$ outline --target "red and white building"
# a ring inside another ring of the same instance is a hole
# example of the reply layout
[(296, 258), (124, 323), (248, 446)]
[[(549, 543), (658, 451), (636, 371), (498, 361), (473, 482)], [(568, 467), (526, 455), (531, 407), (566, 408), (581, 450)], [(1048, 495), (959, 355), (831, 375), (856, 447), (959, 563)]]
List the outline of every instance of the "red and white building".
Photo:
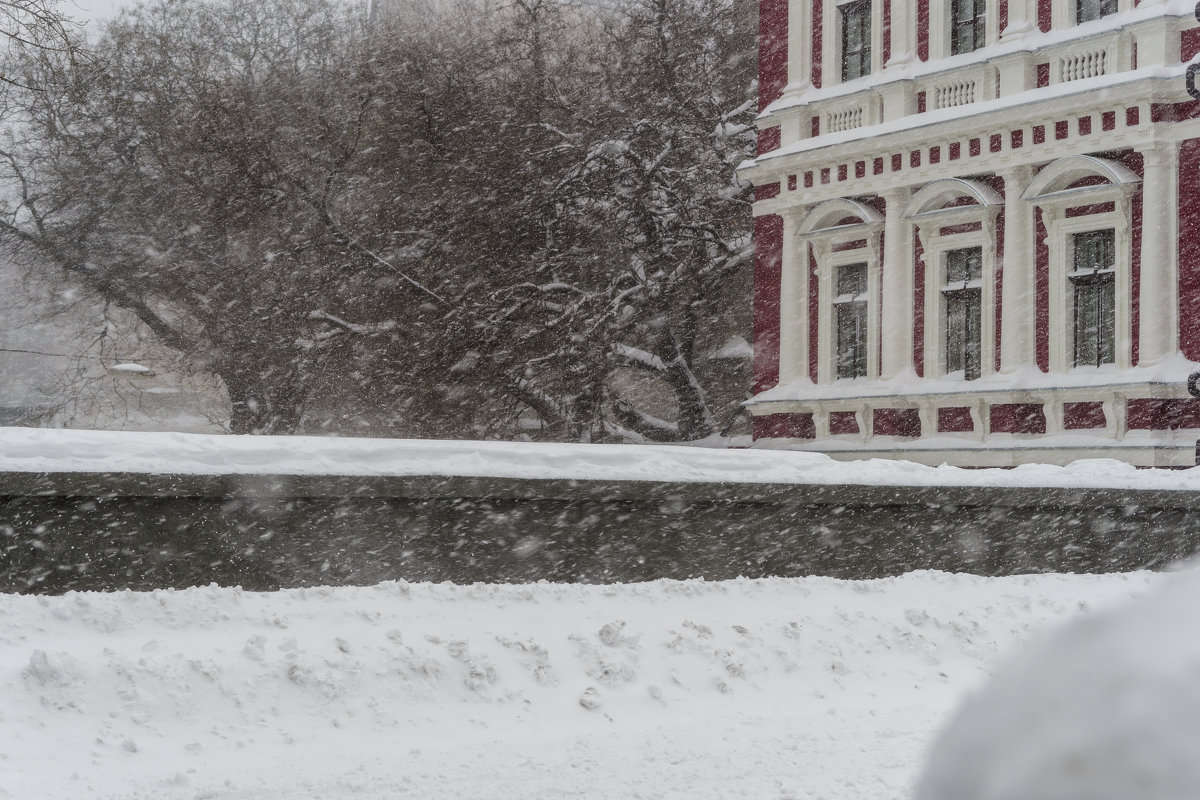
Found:
[(1200, 107), (1185, 91), (1186, 64), (1200, 52), (1200, 32), (1189, 0), (761, 0), (759, 147), (741, 173), (755, 185), (755, 384), (750, 406), (756, 440), (848, 458), (899, 457), (923, 462), (986, 466), (1110, 457), (1142, 465), (1193, 465), (1200, 428), (1200, 403), (1187, 395), (1186, 378), (1200, 363)]

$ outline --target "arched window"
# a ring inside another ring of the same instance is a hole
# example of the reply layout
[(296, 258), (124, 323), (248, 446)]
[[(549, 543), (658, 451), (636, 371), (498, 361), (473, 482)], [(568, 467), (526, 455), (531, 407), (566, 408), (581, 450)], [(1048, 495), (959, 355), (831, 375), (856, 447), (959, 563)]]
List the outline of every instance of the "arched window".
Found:
[(1054, 373), (1111, 365), (1124, 369), (1132, 366), (1132, 251), (1131, 198), (1141, 178), (1117, 161), (1090, 156), (1072, 156), (1055, 161), (1041, 170), (1024, 193), (1024, 199), (1035, 207), (1046, 229), (1048, 305), (1047, 333), (1049, 370)]
[[(797, 240), (801, 251), (799, 261), (801, 274), (806, 277), (814, 265), (817, 280), (816, 359), (816, 381), (827, 384), (836, 380), (878, 377), (880, 246), (883, 218), (880, 213), (863, 202), (847, 199), (837, 199), (822, 203), (808, 213), (797, 227)], [(807, 283), (802, 276), (795, 276), (802, 283)]]
[(990, 187), (975, 180), (947, 179), (930, 183), (914, 194), (904, 213), (905, 220), (914, 226), (924, 252), (925, 288), (924, 314), (925, 376), (972, 380), (993, 371), (995, 361), (994, 330), (997, 216), (1003, 205), (1003, 199)]

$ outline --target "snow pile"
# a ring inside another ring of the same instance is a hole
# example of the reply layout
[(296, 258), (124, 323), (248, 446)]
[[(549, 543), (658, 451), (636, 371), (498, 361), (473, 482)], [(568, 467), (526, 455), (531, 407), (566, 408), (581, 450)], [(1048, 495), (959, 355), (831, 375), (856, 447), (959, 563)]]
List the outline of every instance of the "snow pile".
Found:
[(0, 598), (0, 798), (295, 799), (469, 798), (758, 798), (773, 799), (906, 798), (933, 733), (964, 690), (981, 682), (1001, 652), (1027, 641), (1037, 628), (1140, 593), (1161, 579), (1155, 575), (1045, 576), (992, 579), (925, 572), (880, 581), (850, 582), (821, 578), (719, 582), (662, 582), (621, 586), (384, 584), (368, 588), (294, 590), (262, 595), (227, 589)]
[(1088, 617), (1054, 633), (1004, 667), (994, 681), (968, 701), (941, 738), (917, 794), (919, 800), (1186, 800), (1200, 796), (1200, 613), (1200, 570), (1174, 576), (1158, 591), (1139, 602), (1107, 613)]
[(1009, 469), (965, 469), (947, 466), (932, 467), (887, 459), (840, 463), (823, 454), (778, 450), (727, 450), (659, 445), (554, 444), (521, 442), (379, 439), (290, 436), (245, 436), (11, 428), (0, 428), (0, 472), (80, 472), (218, 475), (451, 476), (468, 476), (543, 479), (744, 483), (845, 484), (901, 486), (967, 486), (1200, 490), (1200, 468), (1181, 470), (1140, 470), (1119, 460), (1080, 460), (1066, 466), (1028, 464)]

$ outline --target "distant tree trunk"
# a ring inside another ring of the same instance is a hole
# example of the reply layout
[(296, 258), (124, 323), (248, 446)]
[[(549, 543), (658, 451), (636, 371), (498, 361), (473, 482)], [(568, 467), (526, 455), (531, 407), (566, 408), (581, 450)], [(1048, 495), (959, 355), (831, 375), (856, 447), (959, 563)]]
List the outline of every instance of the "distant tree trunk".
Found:
[(262, 372), (241, 369), (217, 371), (225, 384), (231, 400), (230, 432), (234, 434), (265, 435), (292, 434), (298, 429), (303, 416), (305, 397), (301, 381), (294, 376), (273, 379), (267, 369)]

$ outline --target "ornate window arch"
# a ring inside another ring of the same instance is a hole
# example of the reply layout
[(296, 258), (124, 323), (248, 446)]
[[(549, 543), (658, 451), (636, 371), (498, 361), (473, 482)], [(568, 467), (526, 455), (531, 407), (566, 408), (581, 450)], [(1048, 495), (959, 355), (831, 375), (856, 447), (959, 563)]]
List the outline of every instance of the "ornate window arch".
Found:
[(1086, 336), (1079, 308), (1083, 276), (1076, 264), (1080, 257), (1075, 249), (1096, 234), (1109, 234), (1110, 261), (1092, 273), (1111, 281), (1110, 307), (1105, 312), (1109, 315), (1111, 358), (1098, 359), (1122, 369), (1132, 366), (1132, 197), (1142, 179), (1119, 162), (1092, 155), (1067, 156), (1043, 167), (1022, 195), (1040, 214), (1047, 233), (1045, 241), (1048, 257), (1048, 365), (1050, 373), (1062, 373), (1085, 364), (1078, 363), (1081, 338)]
[[(997, 217), (1004, 204), (1003, 198), (987, 184), (965, 179), (952, 178), (932, 182), (914, 193), (903, 213), (903, 219), (913, 227), (922, 244), (925, 269), (924, 316), (924, 360), (926, 377), (940, 377), (961, 372), (966, 379), (994, 372), (995, 358), (997, 241)], [(966, 276), (954, 274), (962, 255), (976, 267), (976, 272)], [(961, 347), (968, 347), (973, 351), (973, 365), (964, 362)], [(964, 292), (968, 294), (973, 315), (963, 308)], [(971, 328), (969, 333), (958, 326)]]
[[(884, 218), (878, 211), (862, 201), (839, 197), (822, 203), (808, 212), (795, 228), (800, 251), (799, 268), (792, 280), (806, 285), (811, 260), (815, 261), (818, 290), (817, 299), (817, 338), (816, 345), (817, 383), (828, 384), (838, 379), (837, 294), (839, 269), (865, 264), (865, 297), (857, 301), (865, 306), (865, 378), (877, 378), (879, 358), (879, 295), (882, 258), (880, 250)], [(795, 352), (794, 344), (781, 342), (787, 352)], [(807, 297), (807, 292), (800, 291), (794, 296)]]

